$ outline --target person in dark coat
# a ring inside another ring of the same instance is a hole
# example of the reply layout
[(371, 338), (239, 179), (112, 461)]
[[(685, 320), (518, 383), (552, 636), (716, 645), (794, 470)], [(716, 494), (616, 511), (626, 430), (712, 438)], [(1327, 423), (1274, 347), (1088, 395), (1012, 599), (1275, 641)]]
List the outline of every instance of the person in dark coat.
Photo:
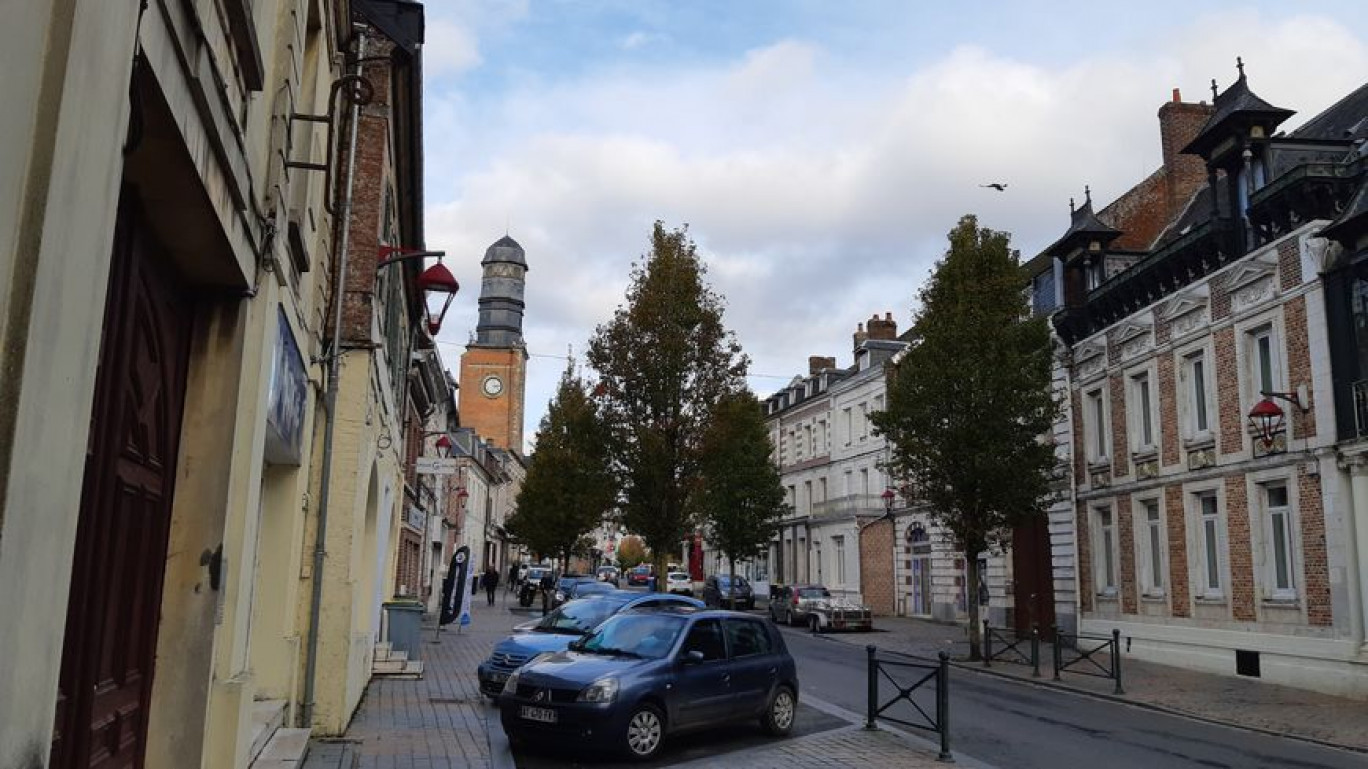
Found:
[(495, 594), (499, 581), (499, 574), (492, 564), (490, 564), (481, 578), (481, 584), (484, 588), (486, 592), (488, 605), (492, 607), (495, 603)]
[(510, 564), (508, 578), (507, 588), (510, 592), (515, 590), (517, 586), (519, 570), (520, 566), (517, 562)]

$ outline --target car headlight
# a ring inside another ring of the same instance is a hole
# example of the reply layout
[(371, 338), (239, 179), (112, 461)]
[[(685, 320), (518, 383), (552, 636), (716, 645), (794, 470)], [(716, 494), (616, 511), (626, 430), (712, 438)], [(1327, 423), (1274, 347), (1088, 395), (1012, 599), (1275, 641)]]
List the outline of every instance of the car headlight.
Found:
[(583, 690), (576, 699), (580, 702), (591, 703), (610, 703), (614, 701), (619, 690), (619, 684), (617, 678), (605, 678), (594, 682)]
[(520, 673), (519, 671), (514, 671), (506, 680), (502, 692), (511, 695), (516, 694)]
[(558, 590), (555, 594), (555, 601), (565, 601), (565, 594)]

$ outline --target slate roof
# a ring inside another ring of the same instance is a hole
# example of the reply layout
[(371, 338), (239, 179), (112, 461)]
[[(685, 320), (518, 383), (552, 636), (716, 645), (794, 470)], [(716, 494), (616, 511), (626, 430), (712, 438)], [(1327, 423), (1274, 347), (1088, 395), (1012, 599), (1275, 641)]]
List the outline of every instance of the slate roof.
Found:
[(1276, 107), (1263, 100), (1249, 89), (1246, 77), (1242, 73), (1234, 84), (1216, 96), (1214, 103), (1216, 110), (1196, 136), (1181, 152), (1188, 154), (1203, 155), (1223, 139), (1226, 134), (1225, 130), (1236, 121), (1266, 121), (1275, 126), (1296, 113), (1292, 110)]
[(1054, 256), (1065, 256), (1077, 241), (1095, 239), (1107, 243), (1121, 235), (1121, 231), (1107, 225), (1097, 218), (1093, 210), (1090, 195), (1081, 207), (1076, 208), (1071, 215), (1071, 224), (1065, 234), (1042, 252)]
[(482, 261), (482, 265), (500, 262), (512, 263), (527, 267), (524, 249), (511, 236), (506, 235), (487, 248), (485, 255)]
[(1335, 140), (1340, 141), (1368, 138), (1368, 83), (1366, 83), (1288, 135), (1290, 138)]

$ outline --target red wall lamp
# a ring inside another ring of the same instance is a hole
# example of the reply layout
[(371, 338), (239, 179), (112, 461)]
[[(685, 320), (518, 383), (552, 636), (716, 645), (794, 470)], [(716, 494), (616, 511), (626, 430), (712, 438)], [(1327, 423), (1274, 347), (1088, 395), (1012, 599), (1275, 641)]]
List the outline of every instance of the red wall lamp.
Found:
[[(379, 267), (383, 268), (397, 263), (431, 257), (436, 257), (438, 262), (428, 267), (418, 276), (417, 285), (424, 295), (424, 307), (426, 323), (429, 334), (435, 336), (440, 329), (442, 322), (460, 287), (453, 274), (441, 261), (446, 252), (402, 248), (395, 246), (381, 246), (379, 250)], [(440, 312), (434, 315), (427, 303), (427, 296), (435, 294), (444, 294), (446, 298), (442, 305)]]
[(1305, 384), (1299, 386), (1296, 392), (1288, 393), (1261, 391), (1262, 398), (1250, 411), (1247, 416), (1249, 423), (1255, 432), (1255, 436), (1266, 451), (1272, 448), (1277, 436), (1285, 430), (1285, 412), (1273, 399), (1281, 399), (1295, 406), (1304, 415), (1310, 411), (1309, 399)]

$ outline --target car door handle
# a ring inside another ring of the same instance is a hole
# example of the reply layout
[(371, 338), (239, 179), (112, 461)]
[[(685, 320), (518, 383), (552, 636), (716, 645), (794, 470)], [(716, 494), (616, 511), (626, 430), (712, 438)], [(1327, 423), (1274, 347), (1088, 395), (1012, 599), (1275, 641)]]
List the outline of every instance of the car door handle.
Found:
[(729, 683), (730, 681), (731, 676), (728, 674), (724, 674), (722, 677), (722, 681), (725, 683)]
[(776, 667), (772, 667), (768, 670), (768, 674), (772, 677), (776, 676), (777, 674), (777, 669)]

